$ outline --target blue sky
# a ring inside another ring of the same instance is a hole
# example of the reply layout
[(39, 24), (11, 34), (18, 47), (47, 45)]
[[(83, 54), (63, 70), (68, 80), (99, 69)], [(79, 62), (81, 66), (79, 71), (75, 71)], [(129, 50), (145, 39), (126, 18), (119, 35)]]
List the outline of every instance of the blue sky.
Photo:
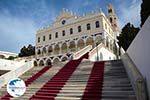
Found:
[(49, 25), (55, 21), (55, 17), (59, 15), (59, 14), (63, 7), (72, 11), (77, 15), (81, 15), (84, 13), (88, 13), (92, 11), (92, 10), (96, 10), (101, 8), (106, 15), (107, 7), (108, 3), (112, 3), (119, 19), (118, 21), (121, 28), (122, 27), (128, 22), (129, 22), (133, 23), (136, 27), (140, 25), (140, 5), (142, 1), (140, 0), (0, 0), (0, 50), (14, 52), (18, 53), (21, 48), (25, 45), (31, 44), (35, 45), (35, 35), (37, 30), (42, 27)]

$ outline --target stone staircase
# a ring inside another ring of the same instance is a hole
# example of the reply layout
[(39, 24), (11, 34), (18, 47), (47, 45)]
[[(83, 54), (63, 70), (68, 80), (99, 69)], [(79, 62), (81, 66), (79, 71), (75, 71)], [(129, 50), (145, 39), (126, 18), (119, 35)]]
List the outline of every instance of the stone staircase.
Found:
[[(20, 78), (24, 80), (28, 79), (30, 77), (36, 73), (43, 68), (41, 67), (35, 67), (26, 72), (22, 75), (18, 78)], [(5, 95), (7, 93), (6, 90), (6, 85), (0, 88), (0, 97)]]
[(55, 100), (80, 100), (83, 94), (86, 87), (86, 85), (90, 75), (92, 69), (93, 63), (86, 59), (83, 59), (83, 60), (80, 64), (79, 66), (69, 79), (66, 83), (62, 89), (57, 95), (55, 98)]
[[(58, 100), (136, 100), (136, 97), (133, 89), (124, 67), (121, 61), (121, 60), (108, 61), (102, 62), (91, 62), (87, 59), (81, 59), (81, 61), (74, 61), (74, 63), (67, 62), (61, 63), (58, 64), (53, 66), (47, 71), (34, 81), (27, 87), (26, 93), (22, 96), (18, 98), (4, 99), (7, 100)], [(41, 67), (35, 67), (20, 77), (25, 80), (32, 75), (42, 69)], [(6, 91), (6, 90), (4, 86), (0, 91), (1, 95), (5, 93), (3, 92)], [(76, 63), (76, 67), (70, 67), (74, 65), (75, 65)]]
[(102, 99), (100, 100), (136, 100), (136, 97), (133, 89), (129, 79), (127, 75), (126, 71), (123, 65), (121, 60), (116, 60), (112, 61), (109, 61), (105, 62), (104, 75), (103, 84), (102, 95)]
[(30, 85), (27, 87), (26, 92), (24, 95), (18, 98), (11, 98), (11, 100), (27, 100), (40, 89), (43, 85), (57, 73), (59, 72), (59, 70), (68, 62), (63, 62), (65, 63), (61, 63), (61, 67), (59, 62), (59, 64), (56, 64), (46, 72), (42, 75)]

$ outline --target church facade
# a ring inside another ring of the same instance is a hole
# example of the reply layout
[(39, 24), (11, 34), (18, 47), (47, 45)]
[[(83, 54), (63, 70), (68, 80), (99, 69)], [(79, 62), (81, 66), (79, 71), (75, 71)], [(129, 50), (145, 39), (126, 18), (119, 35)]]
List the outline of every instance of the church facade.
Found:
[(101, 11), (92, 12), (92, 13), (85, 15), (81, 16), (77, 16), (73, 14), (73, 13), (67, 10), (63, 9), (59, 16), (57, 18), (56, 16), (56, 21), (50, 26), (49, 27), (38, 30), (36, 34), (36, 60), (36, 64), (41, 66), (44, 65), (48, 65), (52, 63), (54, 63), (58, 61), (64, 61), (72, 58), (72, 53), (73, 53), (83, 48), (88, 45), (92, 45), (93, 48), (97, 46), (98, 44), (102, 43), (108, 48), (110, 52), (114, 52), (114, 45), (116, 40), (117, 42), (116, 36), (118, 35), (119, 31), (117, 23), (117, 18), (114, 10), (112, 6), (112, 5), (109, 4), (107, 10), (108, 8), (108, 16), (107, 16)]

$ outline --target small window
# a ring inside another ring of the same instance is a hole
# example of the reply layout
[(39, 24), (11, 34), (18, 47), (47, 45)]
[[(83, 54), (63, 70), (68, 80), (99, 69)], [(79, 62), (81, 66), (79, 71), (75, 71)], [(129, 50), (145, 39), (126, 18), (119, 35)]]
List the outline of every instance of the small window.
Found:
[(78, 26), (78, 32), (81, 32), (81, 26)]
[(95, 24), (96, 24), (96, 28), (99, 28), (100, 27), (99, 22), (100, 21), (96, 21)]
[(111, 13), (112, 13), (112, 9), (109, 9), (108, 12)]
[(58, 32), (55, 33), (55, 38), (58, 38)]
[(51, 40), (51, 34), (49, 34), (49, 40)]
[(73, 34), (73, 30), (74, 29), (70, 28), (70, 34)]
[(45, 41), (45, 36), (43, 36), (43, 41)]
[(40, 48), (37, 53), (37, 54), (41, 54)]
[(87, 30), (90, 30), (91, 28), (90, 24), (88, 22), (87, 26)]
[(38, 44), (40, 41), (40, 37), (38, 37)]
[(62, 31), (62, 36), (65, 36), (65, 30)]
[(63, 26), (66, 22), (64, 19), (62, 22)]
[(110, 21), (112, 24), (112, 17), (110, 17)]

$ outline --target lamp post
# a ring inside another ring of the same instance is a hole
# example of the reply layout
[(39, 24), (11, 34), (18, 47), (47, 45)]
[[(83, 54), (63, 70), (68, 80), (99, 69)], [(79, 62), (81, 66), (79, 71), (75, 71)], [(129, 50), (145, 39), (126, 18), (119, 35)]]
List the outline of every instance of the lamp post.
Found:
[(97, 56), (97, 61), (99, 61), (98, 50), (98, 43), (96, 43), (97, 48), (96, 46)]

